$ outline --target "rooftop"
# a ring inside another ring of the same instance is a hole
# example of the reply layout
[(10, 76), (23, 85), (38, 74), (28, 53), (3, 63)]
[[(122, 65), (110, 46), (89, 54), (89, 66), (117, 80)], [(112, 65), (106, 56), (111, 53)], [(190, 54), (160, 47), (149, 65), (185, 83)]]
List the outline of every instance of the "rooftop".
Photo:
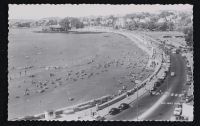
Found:
[(63, 28), (58, 24), (56, 25), (51, 25), (48, 27), (53, 28)]

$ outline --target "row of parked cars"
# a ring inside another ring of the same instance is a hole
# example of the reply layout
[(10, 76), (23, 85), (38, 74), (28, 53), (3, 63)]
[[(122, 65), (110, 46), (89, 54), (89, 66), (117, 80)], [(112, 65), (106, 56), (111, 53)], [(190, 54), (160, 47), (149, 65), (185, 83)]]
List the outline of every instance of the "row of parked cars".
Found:
[(124, 103), (120, 104), (121, 105), (117, 108), (111, 108), (109, 112), (110, 115), (114, 115), (119, 113), (124, 110), (129, 108), (130, 106), (130, 105), (126, 103)]
[[(119, 113), (124, 110), (128, 109), (130, 106), (129, 104), (125, 103), (121, 103), (119, 107), (117, 108), (111, 108), (109, 111), (109, 115), (115, 115)], [(97, 116), (95, 120), (98, 121), (104, 121), (105, 119), (105, 117)]]

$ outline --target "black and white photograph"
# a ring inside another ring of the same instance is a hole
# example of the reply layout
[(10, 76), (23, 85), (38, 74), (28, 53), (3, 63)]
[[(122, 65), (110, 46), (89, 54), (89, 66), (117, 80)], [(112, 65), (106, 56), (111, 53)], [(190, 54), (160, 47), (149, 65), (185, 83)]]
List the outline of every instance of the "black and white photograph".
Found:
[(108, 4), (8, 4), (8, 19), (9, 28), (8, 37), (8, 121), (116, 121), (193, 121), (194, 117), (193, 111), (194, 109), (193, 52), (193, 5), (187, 4), (167, 4), (163, 5), (159, 4), (118, 4), (116, 5)]

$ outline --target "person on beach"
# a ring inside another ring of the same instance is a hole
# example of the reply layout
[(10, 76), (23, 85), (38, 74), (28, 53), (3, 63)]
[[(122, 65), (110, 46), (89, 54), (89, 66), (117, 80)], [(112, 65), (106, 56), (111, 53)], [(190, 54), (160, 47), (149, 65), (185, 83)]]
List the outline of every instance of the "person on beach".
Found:
[(25, 95), (29, 95), (30, 93), (29, 94), (29, 90), (30, 89), (26, 88), (25, 93)]

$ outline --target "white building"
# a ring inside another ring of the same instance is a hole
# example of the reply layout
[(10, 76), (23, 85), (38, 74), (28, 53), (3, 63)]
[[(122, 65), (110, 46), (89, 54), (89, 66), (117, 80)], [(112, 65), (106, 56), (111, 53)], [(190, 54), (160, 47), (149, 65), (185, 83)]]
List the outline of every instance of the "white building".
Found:
[(188, 120), (189, 121), (193, 121), (193, 105), (188, 105), (190, 104), (183, 103), (182, 106), (182, 112), (181, 116), (185, 118), (184, 119)]
[(127, 18), (126, 21), (127, 23), (131, 23), (132, 21), (132, 19), (131, 18)]
[(124, 18), (118, 18), (115, 22), (114, 27), (117, 28), (125, 28), (125, 26), (126, 22)]
[(158, 21), (158, 23), (162, 23), (166, 21), (165, 20), (164, 18), (160, 18)]
[(149, 19), (151, 18), (147, 17), (143, 19), (140, 19), (140, 22), (145, 23), (151, 20)]

